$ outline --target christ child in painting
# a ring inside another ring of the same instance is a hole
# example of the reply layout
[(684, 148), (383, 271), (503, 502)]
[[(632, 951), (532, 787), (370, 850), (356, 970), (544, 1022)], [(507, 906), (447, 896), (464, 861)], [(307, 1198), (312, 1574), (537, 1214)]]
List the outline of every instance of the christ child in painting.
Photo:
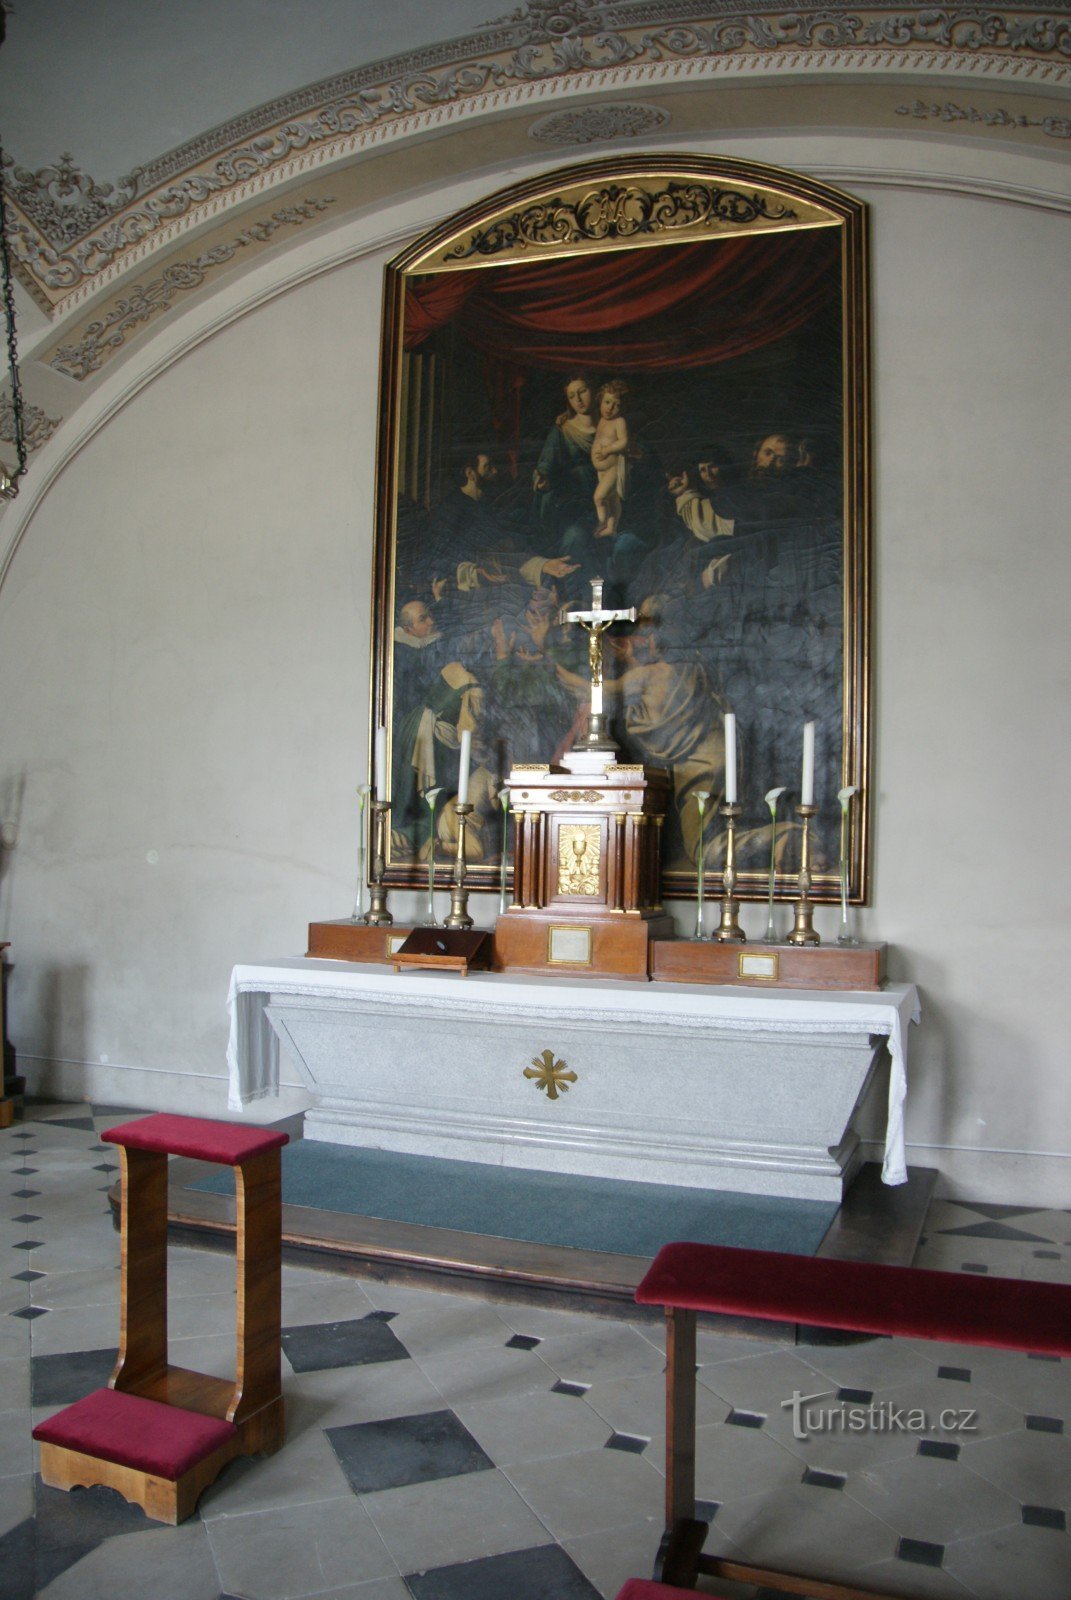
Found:
[(614, 379), (602, 385), (597, 394), (598, 420), (592, 441), (591, 458), (598, 477), (594, 498), (598, 521), (595, 537), (611, 537), (617, 532), (627, 487), (627, 456), (630, 446), (629, 430), (623, 404), (630, 390), (624, 380)]

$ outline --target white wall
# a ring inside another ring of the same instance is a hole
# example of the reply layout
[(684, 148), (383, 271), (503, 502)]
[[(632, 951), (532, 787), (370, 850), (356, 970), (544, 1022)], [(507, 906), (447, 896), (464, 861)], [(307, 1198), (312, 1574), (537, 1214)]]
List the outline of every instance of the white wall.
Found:
[[(65, 466), (33, 515), (0, 596), (0, 817), (19, 823), (0, 886), (0, 931), (13, 942), (12, 1033), (33, 1083), (130, 1103), (196, 1111), (221, 1108), (227, 976), (233, 963), (301, 951), (308, 919), (346, 915), (352, 902), (355, 841), (353, 786), (363, 774), (367, 732), (371, 530), (382, 252), (307, 281), (223, 327), (140, 390)], [(876, 500), (875, 898), (864, 931), (892, 944), (893, 975), (920, 983), (925, 1019), (912, 1038), (909, 1159), (941, 1168), (947, 1193), (1065, 1205), (1069, 1095), (1062, 1012), (1066, 850), (1063, 821), (1071, 780), (1066, 721), (1071, 543), (1067, 536), (1066, 396), (1069, 391), (1067, 215), (1033, 206), (860, 182), (849, 186), (873, 205)], [(788, 141), (765, 140), (739, 152), (803, 167)], [(444, 212), (472, 197), (473, 182), (436, 200)], [(161, 334), (144, 359), (156, 358), (175, 332)]]

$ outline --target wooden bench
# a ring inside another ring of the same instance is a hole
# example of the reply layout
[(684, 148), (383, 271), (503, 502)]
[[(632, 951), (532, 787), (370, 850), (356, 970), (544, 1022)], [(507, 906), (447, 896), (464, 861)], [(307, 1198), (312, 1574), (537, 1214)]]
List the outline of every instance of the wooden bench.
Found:
[(617, 1600), (657, 1600), (692, 1590), (700, 1573), (829, 1600), (892, 1600), (886, 1593), (777, 1571), (702, 1554), (709, 1524), (695, 1518), (696, 1314), (718, 1313), (865, 1333), (940, 1340), (1058, 1356), (1071, 1356), (1071, 1286), (689, 1243), (663, 1246), (636, 1290), (638, 1304), (663, 1304), (667, 1318), (666, 1416), (666, 1525), (653, 1582), (630, 1580)]
[[(192, 1513), (199, 1495), (234, 1456), (273, 1452), (282, 1445), (284, 1424), (280, 1359), (281, 1305), (281, 1204), (280, 1151), (287, 1133), (158, 1113), (107, 1131), (101, 1137), (120, 1146), (122, 1174), (121, 1248), (122, 1260), (120, 1348), (108, 1388), (98, 1390), (35, 1427), (44, 1482), (59, 1489), (97, 1485), (112, 1487), (156, 1520), (176, 1524)], [(168, 1359), (167, 1274), (168, 1156), (172, 1154), (234, 1167), (236, 1197), (237, 1345), (235, 1381), (172, 1366)]]

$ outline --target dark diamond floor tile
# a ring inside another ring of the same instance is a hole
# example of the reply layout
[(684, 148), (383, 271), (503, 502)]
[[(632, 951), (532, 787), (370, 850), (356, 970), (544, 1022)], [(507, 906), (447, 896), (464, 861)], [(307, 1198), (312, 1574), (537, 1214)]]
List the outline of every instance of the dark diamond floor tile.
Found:
[(29, 1199), (37, 1196), (42, 1192), (27, 1188), (23, 1188), (12, 1192), (12, 1197), (22, 1199)]
[(590, 1385), (568, 1380), (558, 1380), (551, 1387), (551, 1392), (568, 1395), (574, 1397), (581, 1397), (587, 1393)]
[(1062, 1359), (1059, 1355), (1038, 1352), (1029, 1352), (1026, 1359), (1054, 1363), (1059, 1363)]
[(92, 1118), (88, 1117), (82, 1117), (49, 1119), (48, 1126), (53, 1127), (61, 1127), (88, 1132), (94, 1132), (94, 1126)]
[(1017, 1229), (1001, 1222), (991, 1221), (948, 1229), (940, 1230), (941, 1235), (945, 1237), (968, 1237), (998, 1240), (1045, 1243), (1053, 1242), (1043, 1236)]
[(1033, 1257), (1037, 1259), (1054, 1260), (1061, 1260), (1062, 1256), (1061, 1252), (1057, 1250), (1043, 1249), (1045, 1250), (1036, 1250), (1032, 1252)]
[(10, 1316), (30, 1321), (34, 1320), (43, 1315), (49, 1314), (48, 1309), (39, 1307), (26, 1307), (10, 1312)]
[(896, 1557), (904, 1561), (939, 1569), (943, 1564), (944, 1546), (925, 1541), (902, 1537), (897, 1544)]
[(634, 1454), (643, 1454), (651, 1440), (638, 1436), (614, 1432), (606, 1442), (605, 1448), (611, 1449)]
[(972, 1382), (972, 1374), (971, 1369), (951, 1366), (938, 1366), (937, 1377), (947, 1380), (968, 1383)]
[(115, 1163), (102, 1163), (94, 1165), (92, 1170), (101, 1172), (110, 1173), (118, 1170), (118, 1165)]
[(444, 1410), (382, 1421), (338, 1426), (324, 1430), (354, 1493), (368, 1493), (491, 1469), (495, 1465), (452, 1411)]
[(4, 1600), (33, 1600), (34, 1596), (107, 1540), (121, 1534), (143, 1532), (154, 1526), (139, 1508), (130, 1506), (114, 1491), (97, 1488), (68, 1493), (47, 1487), (36, 1480), (36, 1516), (16, 1525), (0, 1538), (0, 1594)]
[(33, 1282), (47, 1275), (42, 1272), (27, 1269), (19, 1273), (12, 1275), (13, 1281), (29, 1282)]
[(415, 1600), (502, 1600), (505, 1595), (511, 1600), (598, 1600), (600, 1594), (559, 1545), (547, 1545), (408, 1575), (404, 1580)]
[(39, 1170), (27, 1165), (23, 1165), (14, 1169), (19, 1176), (28, 1176), (33, 1175)]
[(980, 1263), (963, 1262), (960, 1269), (964, 1272), (979, 1275), (988, 1275), (989, 1271), (988, 1265)]
[(520, 1334), (515, 1334), (506, 1341), (506, 1348), (525, 1350), (531, 1350), (535, 1348), (543, 1341), (539, 1338)]
[(44, 1241), (32, 1239), (26, 1239), (17, 1242), (11, 1246), (11, 1248), (28, 1251), (41, 1247)]
[(41, 1220), (40, 1214), (23, 1213), (12, 1218), (13, 1222), (21, 1224), (27, 1224)]
[(757, 1429), (762, 1429), (767, 1418), (763, 1415), (733, 1408), (725, 1420), (727, 1425), (731, 1425)]
[(1043, 1415), (1035, 1415), (1031, 1414), (1026, 1416), (1025, 1423), (1027, 1429), (1033, 1431), (1060, 1434), (1064, 1433), (1064, 1423), (1062, 1419)]
[(116, 1347), (79, 1352), (36, 1356), (31, 1359), (31, 1403), (33, 1407), (59, 1406), (73, 1403), (96, 1389), (106, 1386), (118, 1355)]
[(844, 1475), (821, 1470), (808, 1468), (804, 1473), (801, 1481), (810, 1486), (819, 1487), (836, 1490), (843, 1490), (846, 1481)]
[(972, 1211), (991, 1220), (998, 1220), (1014, 1216), (1022, 1216), (1029, 1215), (1036, 1211), (1037, 1207), (1022, 1206), (1005, 1203), (956, 1201), (955, 1204), (962, 1209)]
[(377, 1309), (367, 1314), (364, 1320), (369, 1321), (377, 1321), (388, 1323), (396, 1319), (399, 1314), (398, 1312), (380, 1309)]
[(339, 1322), (288, 1327), (282, 1331), (283, 1350), (296, 1373), (317, 1371), (409, 1359), (409, 1354), (387, 1323), (373, 1316)]
[(1022, 1520), (1025, 1525), (1040, 1527), (1062, 1532), (1066, 1532), (1066, 1513), (1061, 1509), (1051, 1507), (1023, 1504), (1022, 1509)]
[(35, 1135), (29, 1131), (23, 1130), (18, 1131), (11, 1136), (15, 1140), (23, 1141), (32, 1139)]
[(953, 1461), (958, 1461), (960, 1454), (960, 1445), (951, 1442), (928, 1440), (921, 1440), (918, 1446), (917, 1453), (921, 1457), (935, 1458)]

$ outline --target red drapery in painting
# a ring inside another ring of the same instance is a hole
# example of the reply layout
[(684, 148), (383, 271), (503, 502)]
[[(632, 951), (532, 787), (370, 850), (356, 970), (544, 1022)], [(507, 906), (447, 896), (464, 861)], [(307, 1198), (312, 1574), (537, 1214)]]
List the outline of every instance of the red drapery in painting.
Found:
[(450, 320), (481, 355), (501, 434), (514, 448), (519, 435), (520, 395), (525, 368), (623, 373), (677, 370), (714, 364), (773, 343), (802, 326), (839, 291), (840, 230), (815, 230), (599, 254), (584, 258), (420, 276), (407, 283), (403, 344), (413, 350)]

